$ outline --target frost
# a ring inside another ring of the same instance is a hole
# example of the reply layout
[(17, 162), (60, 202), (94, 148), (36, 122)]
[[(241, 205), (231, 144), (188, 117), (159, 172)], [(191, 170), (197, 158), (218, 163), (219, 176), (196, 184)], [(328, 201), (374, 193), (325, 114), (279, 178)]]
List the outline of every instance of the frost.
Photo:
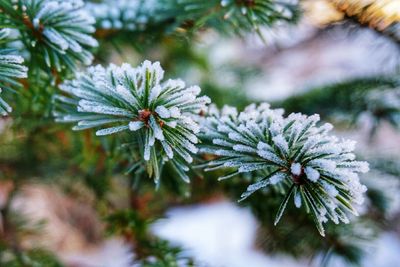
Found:
[(171, 114), (169, 110), (163, 106), (157, 106), (155, 110), (155, 111), (161, 118), (166, 119), (172, 116), (171, 115)]
[(163, 131), (162, 130), (160, 126), (156, 121), (153, 115), (151, 115), (150, 118), (149, 122), (150, 126), (152, 129), (154, 133), (155, 138), (161, 141), (165, 140), (164, 139)]
[(295, 196), (294, 197), (294, 203), (297, 208), (300, 208), (302, 204), (301, 200), (301, 196), (300, 192), (296, 192)]
[(261, 141), (257, 144), (257, 149), (260, 150), (272, 150), (272, 147), (268, 144)]
[[(198, 149), (194, 144), (198, 143), (197, 133), (200, 131), (198, 123), (195, 119), (199, 112), (206, 109), (206, 98), (197, 96), (200, 92), (200, 88), (196, 86), (185, 88), (183, 82), (179, 80), (169, 80), (163, 84), (164, 71), (158, 62), (145, 61), (136, 69), (125, 63), (120, 66), (112, 64), (106, 68), (99, 65), (88, 68), (86, 72), (80, 72), (75, 80), (65, 82), (61, 87), (64, 92), (68, 93), (70, 97), (56, 95), (55, 100), (71, 107), (70, 109), (73, 114), (73, 120), (68, 119), (69, 114), (65, 114), (64, 110), (54, 112), (56, 120), (66, 122), (70, 121), (78, 122), (74, 129), (79, 130), (101, 126), (109, 123), (111, 127), (97, 130), (97, 135), (113, 134), (121, 131), (130, 130), (132, 135), (136, 138), (144, 160), (150, 162), (155, 171), (160, 168), (154, 165), (157, 159), (152, 159), (160, 154), (151, 152), (151, 147), (159, 147), (164, 150), (166, 156), (163, 162), (170, 160), (174, 161), (180, 172), (185, 172), (187, 167), (180, 163), (181, 158), (189, 163), (193, 160), (191, 154), (197, 153)], [(156, 142), (162, 146), (155, 146)], [(173, 156), (178, 155), (178, 160)], [(115, 125), (118, 121), (119, 125)]]
[[(0, 93), (2, 92), (1, 87), (6, 86), (5, 82), (11, 83), (11, 79), (20, 78), (27, 78), (27, 68), (21, 64), (25, 61), (21, 56), (10, 54), (12, 50), (8, 49), (0, 49)], [(4, 116), (13, 110), (9, 104), (8, 104), (0, 97), (0, 115)], [(10, 29), (0, 29), (0, 43), (2, 43), (3, 39), (7, 38), (10, 33)], [(19, 83), (16, 81), (12, 81), (16, 84)]]
[(328, 183), (329, 182), (323, 181), (321, 181), (321, 183), (323, 187), (328, 194), (329, 195), (332, 197), (336, 197), (338, 194), (339, 193), (337, 189), (333, 185)]
[(134, 30), (142, 28), (146, 25), (154, 14), (154, 5), (153, 1), (146, 0), (144, 2), (128, 0), (105, 0), (99, 3), (91, 2), (87, 2), (85, 8), (96, 20), (97, 24), (104, 29), (117, 29)]
[(256, 170), (259, 170), (265, 168), (262, 163), (256, 163), (252, 164), (243, 164), (243, 165), (239, 167), (238, 171), (242, 173), (244, 172), (248, 172)]
[(274, 143), (284, 155), (288, 154), (289, 147), (287, 142), (283, 136), (283, 135), (280, 134), (274, 137), (273, 138)]
[(277, 184), (286, 178), (288, 176), (284, 173), (278, 173), (276, 174), (275, 174), (269, 178), (269, 182), (273, 185)]
[(46, 60), (49, 66), (52, 65), (56, 66), (60, 64), (60, 61), (64, 61), (65, 66), (69, 67), (75, 64), (70, 60), (68, 61), (63, 59), (63, 55), (68, 54), (72, 57), (77, 59), (86, 64), (90, 64), (92, 57), (86, 47), (94, 47), (98, 46), (98, 42), (89, 34), (95, 31), (94, 25), (95, 19), (85, 10), (83, 1), (78, 0), (74, 1), (69, 0), (65, 1), (37, 1), (23, 0), (22, 3), (27, 10), (26, 14), (31, 21), (34, 27), (42, 32), (43, 42), (40, 43), (47, 45), (47, 49), (54, 51), (51, 58), (47, 56)]
[(162, 89), (160, 85), (158, 84), (152, 88), (151, 91), (148, 102), (151, 103), (156, 99), (157, 99)]
[(268, 180), (265, 180), (258, 182), (249, 186), (247, 189), (248, 192), (253, 192), (265, 187), (269, 184), (269, 181)]
[(344, 167), (351, 170), (356, 172), (365, 173), (369, 171), (369, 165), (367, 162), (359, 161), (345, 161), (347, 162), (342, 162), (337, 166), (341, 168), (343, 168)]
[[(362, 203), (366, 187), (360, 183), (358, 173), (368, 172), (368, 164), (364, 162), (354, 161), (354, 141), (341, 140), (329, 133), (332, 128), (330, 124), (317, 125), (320, 119), (318, 115), (307, 116), (295, 112), (284, 118), (282, 110), (274, 110), (267, 104), (256, 105), (252, 104), (239, 113), (233, 108), (225, 107), (220, 112), (214, 107), (209, 111), (208, 116), (200, 121), (202, 126), (201, 137), (207, 142), (207, 148), (202, 151), (219, 156), (218, 159), (211, 161), (209, 171), (227, 167), (236, 168), (237, 172), (231, 173), (228, 178), (237, 173), (247, 172), (257, 177), (262, 172), (267, 178), (248, 186), (247, 191), (242, 194), (242, 200), (248, 197), (257, 190), (267, 186), (291, 185), (285, 189), (279, 186), (280, 190), (291, 190), (283, 202), (276, 218), (276, 223), (282, 215), (289, 197), (294, 193), (294, 203), (296, 207), (307, 204), (316, 219), (316, 225), (321, 234), (325, 233), (322, 224), (330, 219), (336, 223), (340, 221), (347, 222), (344, 212), (345, 209), (357, 214), (352, 205)], [(347, 205), (338, 205), (339, 201)], [(344, 191), (348, 194), (339, 194)]]
[(169, 110), (170, 114), (172, 118), (179, 118), (181, 115), (180, 111), (178, 107), (171, 107)]
[(171, 159), (173, 158), (173, 151), (171, 147), (172, 146), (169, 146), (166, 142), (162, 141), (161, 143), (165, 152), (166, 152), (167, 156)]
[(318, 171), (311, 167), (306, 167), (305, 169), (305, 173), (307, 177), (310, 181), (315, 182), (320, 178), (320, 173)]
[(316, 159), (311, 161), (307, 164), (313, 167), (318, 167), (318, 168), (330, 171), (333, 171), (336, 167), (336, 162), (332, 160), (322, 159)]
[(233, 148), (235, 151), (245, 152), (254, 153), (258, 151), (254, 148), (249, 146), (238, 144), (239, 145), (234, 145)]
[(118, 126), (104, 129), (96, 131), (96, 135), (98, 136), (107, 135), (122, 131), (126, 130), (129, 127), (124, 125), (125, 126)]
[(292, 163), (291, 168), (291, 172), (293, 175), (297, 175), (297, 176), (301, 174), (302, 168), (301, 164), (299, 163)]
[(61, 48), (61, 50), (67, 50), (69, 47), (68, 42), (56, 31), (50, 28), (51, 29), (46, 29), (43, 31), (43, 35), (45, 35), (49, 40), (51, 42)]
[(214, 144), (222, 146), (232, 147), (233, 145), (232, 143), (226, 140), (222, 139), (215, 138), (217, 139), (213, 139), (212, 142)]
[(238, 112), (236, 108), (235, 107), (231, 107), (226, 105), (222, 108), (221, 112), (222, 116), (229, 116), (236, 117), (238, 114)]
[(257, 152), (259, 156), (269, 161), (277, 164), (282, 166), (285, 165), (285, 161), (280, 158), (275, 154), (273, 152), (265, 151), (262, 150)]

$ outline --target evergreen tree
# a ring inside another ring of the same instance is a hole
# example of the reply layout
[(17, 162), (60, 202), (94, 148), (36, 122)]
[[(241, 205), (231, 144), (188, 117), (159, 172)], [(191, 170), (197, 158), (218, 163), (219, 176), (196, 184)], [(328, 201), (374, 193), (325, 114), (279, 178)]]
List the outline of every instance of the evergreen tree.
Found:
[[(72, 0), (0, 0), (0, 176), (1, 182), (10, 184), (4, 203), (0, 203), (0, 266), (64, 266), (64, 262), (50, 248), (26, 246), (24, 240), (41, 232), (40, 226), (32, 227), (28, 219), (13, 209), (13, 200), (34, 181), (41, 184), (54, 183), (70, 196), (90, 195), (108, 234), (121, 237), (134, 248), (127, 253), (126, 260), (132, 266), (204, 266), (179, 248), (153, 235), (149, 229), (152, 222), (162, 217), (165, 210), (173, 204), (196, 203), (218, 192), (249, 208), (260, 222), (262, 233), (273, 241), (260, 246), (267, 253), (286, 253), (294, 257), (323, 258), (321, 265), (327, 266), (334, 256), (359, 266), (365, 253), (365, 243), (375, 239), (390, 223), (392, 200), (399, 191), (399, 163), (388, 155), (355, 154), (355, 141), (340, 138), (330, 132), (335, 128), (340, 131), (344, 124), (354, 128), (363, 114), (373, 119), (370, 142), (381, 125), (388, 121), (397, 130), (400, 124), (400, 97), (398, 73), (387, 77), (364, 78), (318, 87), (273, 103), (251, 103), (236, 87), (226, 91), (210, 77), (221, 79), (205, 57), (198, 54), (193, 47), (205, 31), (229, 38), (243, 38), (254, 33), (265, 47), (270, 44), (263, 31), (296, 24), (303, 15), (303, 1), (285, 0), (110, 0), (94, 1)], [(342, 15), (341, 20), (359, 28), (368, 27), (391, 42), (399, 44), (399, 7), (389, 1), (340, 1), (326, 1)], [(112, 204), (110, 194), (119, 195), (112, 189), (121, 174), (129, 208)], [(186, 71), (191, 66), (202, 72), (206, 79), (192, 85)], [(237, 76), (253, 76), (239, 65), (231, 67)], [(376, 11), (397, 9), (397, 17), (391, 13)], [(130, 58), (130, 53), (137, 53), (140, 63)], [(125, 63), (116, 62), (119, 55)]]

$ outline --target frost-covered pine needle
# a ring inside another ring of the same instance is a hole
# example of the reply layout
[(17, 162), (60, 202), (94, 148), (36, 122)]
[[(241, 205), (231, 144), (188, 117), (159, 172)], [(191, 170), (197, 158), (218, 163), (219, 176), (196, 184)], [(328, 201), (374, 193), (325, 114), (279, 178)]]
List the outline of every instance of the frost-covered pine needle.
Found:
[[(12, 49), (2, 48), (4, 49), (0, 49), (0, 94), (2, 89), (7, 88), (9, 85), (18, 86), (18, 82), (13, 79), (17, 78), (26, 78), (27, 74), (27, 68), (22, 65), (24, 59), (20, 56), (13, 54), (14, 50)], [(0, 97), (0, 115), (7, 115), (8, 112), (11, 112), (12, 108)], [(8, 37), (9, 33), (9, 29), (0, 29), (0, 41), (4, 40)]]
[(365, 186), (360, 184), (358, 173), (368, 172), (368, 163), (360, 161), (355, 161), (353, 152), (355, 143), (347, 140), (341, 140), (329, 134), (332, 126), (328, 124), (318, 125), (319, 115), (308, 116), (293, 113), (287, 117), (283, 117), (283, 110), (277, 109), (270, 109), (268, 104), (264, 103), (258, 106), (254, 105), (247, 106), (244, 111), (239, 114), (234, 108), (226, 107), (219, 111), (210, 107), (209, 115), (202, 123), (203, 129), (201, 135), (207, 144), (201, 148), (201, 152), (214, 155), (218, 157), (207, 164), (209, 169), (216, 169), (229, 167), (237, 170), (225, 177), (231, 177), (236, 174), (251, 172), (257, 177), (257, 181), (248, 187), (242, 196), (242, 200), (247, 198), (256, 191), (278, 184), (287, 188), (286, 195), (277, 213), (275, 224), (278, 223), (289, 200), (293, 196), (295, 206), (299, 208), (305, 206), (307, 212), (311, 212), (320, 234), (324, 236), (324, 229), (322, 225), (329, 219), (335, 223), (348, 222), (346, 211), (358, 215), (353, 205), (363, 203), (363, 194), (366, 190)]
[(97, 46), (99, 42), (90, 35), (95, 31), (94, 24), (95, 20), (84, 8), (85, 2), (81, 0), (20, 0), (17, 5), (12, 6), (21, 14), (20, 20), (25, 32), (29, 34), (31, 40), (29, 50), (37, 56), (42, 56), (47, 66), (60, 71), (64, 68), (68, 68), (75, 69), (76, 60), (88, 66), (92, 61), (93, 57), (88, 48)]
[[(154, 175), (155, 179), (159, 179), (158, 166), (160, 159), (170, 160), (184, 179), (188, 181), (188, 177), (184, 173), (187, 169), (186, 164), (192, 162), (192, 155), (198, 151), (197, 147), (199, 127), (194, 118), (203, 110), (210, 101), (208, 97), (199, 97), (201, 89), (197, 86), (185, 87), (185, 83), (180, 80), (171, 80), (163, 81), (164, 72), (159, 62), (144, 61), (139, 67), (135, 68), (126, 63), (121, 66), (111, 65), (105, 69), (101, 66), (90, 67), (86, 72), (79, 74), (75, 80), (65, 82), (59, 87), (71, 97), (60, 95), (55, 98), (61, 103), (58, 110), (54, 112), (57, 122), (77, 122), (73, 129), (80, 130), (91, 128), (99, 128), (95, 134), (99, 136), (108, 135), (123, 131), (130, 131), (141, 145), (140, 151), (145, 162), (151, 167), (150, 176)], [(161, 157), (159, 158), (159, 151), (163, 151)]]
[(223, 32), (228, 33), (244, 34), (250, 32), (256, 32), (260, 33), (260, 29), (264, 27), (269, 28), (279, 23), (292, 22), (296, 21), (300, 12), (299, 4), (299, 0), (282, 0), (278, 1), (272, 0), (206, 0), (159, 0), (160, 5), (166, 6), (166, 12), (158, 12), (161, 13), (167, 13), (175, 14), (176, 20), (183, 22), (187, 20), (202, 21), (201, 25), (205, 25), (213, 27)]
[(88, 2), (85, 7), (88, 12), (96, 19), (96, 26), (98, 29), (109, 30), (111, 29), (116, 30), (122, 30), (120, 29), (131, 31), (140, 30), (144, 29), (146, 24), (148, 23), (154, 12), (154, 10), (157, 5), (156, 1), (152, 0), (104, 0), (100, 2)]

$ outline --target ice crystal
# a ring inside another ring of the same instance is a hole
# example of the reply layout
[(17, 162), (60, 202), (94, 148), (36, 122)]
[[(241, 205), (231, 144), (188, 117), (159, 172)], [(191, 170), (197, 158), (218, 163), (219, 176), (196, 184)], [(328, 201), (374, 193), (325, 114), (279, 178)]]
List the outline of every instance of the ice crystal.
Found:
[(200, 88), (196, 86), (186, 87), (184, 82), (180, 80), (168, 80), (163, 83), (164, 72), (159, 62), (144, 61), (139, 67), (135, 68), (123, 63), (120, 67), (112, 64), (107, 69), (100, 66), (91, 67), (84, 73), (80, 73), (77, 79), (66, 82), (59, 87), (72, 97), (56, 96), (57, 100), (62, 103), (59, 110), (54, 113), (58, 122), (77, 122), (73, 129), (80, 130), (96, 127), (102, 128), (96, 131), (96, 135), (108, 135), (123, 131), (130, 131), (138, 138), (138, 142), (142, 144), (141, 149), (144, 160), (156, 167), (154, 176), (158, 179), (157, 168), (154, 164), (158, 161), (158, 151), (162, 151), (167, 158), (164, 160), (172, 159), (176, 167), (181, 170), (185, 169), (183, 162), (192, 163), (192, 155), (198, 151), (196, 145), (198, 141), (197, 134), (199, 130), (195, 117), (209, 102), (209, 98), (204, 96), (199, 98)]
[(358, 173), (368, 172), (368, 166), (366, 162), (355, 161), (353, 152), (355, 143), (347, 140), (340, 140), (328, 133), (333, 127), (329, 124), (318, 125), (319, 115), (307, 116), (296, 113), (291, 114), (287, 117), (283, 117), (283, 111), (279, 109), (270, 109), (269, 105), (264, 103), (258, 106), (252, 104), (239, 114), (226, 107), (219, 111), (211, 109), (207, 118), (202, 121), (203, 128), (202, 137), (208, 145), (204, 145), (200, 150), (204, 153), (215, 154), (217, 158), (208, 163), (208, 169), (216, 169), (228, 167), (237, 169), (223, 178), (227, 178), (243, 172), (251, 172), (257, 177), (256, 182), (248, 187), (242, 196), (242, 200), (248, 197), (256, 191), (279, 184), (287, 188), (285, 198), (281, 205), (277, 214), (275, 224), (279, 221), (290, 197), (294, 194), (294, 202), (296, 207), (305, 206), (307, 211), (311, 211), (319, 232), (324, 235), (323, 223), (329, 219), (336, 223), (348, 221), (345, 211), (358, 214), (353, 205), (362, 203), (366, 187), (360, 184)]

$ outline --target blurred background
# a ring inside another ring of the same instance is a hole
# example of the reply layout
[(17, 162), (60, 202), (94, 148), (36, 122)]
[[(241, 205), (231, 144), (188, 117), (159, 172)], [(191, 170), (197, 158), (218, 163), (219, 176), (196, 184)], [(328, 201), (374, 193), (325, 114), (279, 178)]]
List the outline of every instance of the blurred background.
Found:
[[(227, 104), (242, 108), (253, 102), (268, 102), (274, 107), (284, 108), (286, 112), (319, 113), (322, 119), (335, 125), (335, 134), (357, 140), (357, 156), (369, 162), (372, 170), (360, 179), (368, 187), (366, 204), (360, 208), (360, 216), (345, 226), (327, 225), (327, 238), (319, 236), (309, 217), (297, 214), (295, 207), (289, 207), (282, 223), (275, 227), (272, 222), (279, 203), (271, 192), (257, 194), (240, 204), (235, 200), (246, 187), (246, 180), (240, 176), (228, 181), (217, 182), (218, 172), (194, 173), (190, 184), (183, 183), (168, 170), (164, 171), (160, 189), (155, 191), (153, 181), (127, 172), (131, 158), (129, 153), (121, 151), (118, 140), (94, 137), (93, 131), (72, 132), (69, 125), (53, 124), (50, 113), (52, 102), (43, 92), (27, 102), (17, 102), (21, 109), (11, 116), (0, 118), (0, 251), (0, 266), (63, 266), (86, 267), (165, 266), (255, 267), (302, 266), (362, 266), (387, 267), (400, 266), (400, 131), (400, 1), (314, 0), (295, 1), (301, 11), (294, 22), (281, 22), (269, 27), (260, 27), (258, 31), (232, 34), (212, 23), (192, 28), (188, 19), (174, 23), (156, 24), (166, 12), (152, 14), (155, 20), (138, 13), (145, 7), (151, 9), (156, 1), (106, 1), (86, 4), (96, 18), (97, 28), (95, 36), (101, 44), (94, 53), (96, 64), (120, 63), (127, 62), (135, 66), (146, 59), (160, 62), (169, 78), (180, 78), (190, 85), (198, 85), (220, 107)], [(122, 12), (131, 10), (133, 21), (125, 21)], [(50, 96), (57, 90), (48, 85), (45, 90)], [(22, 265), (18, 257), (29, 259)]]

